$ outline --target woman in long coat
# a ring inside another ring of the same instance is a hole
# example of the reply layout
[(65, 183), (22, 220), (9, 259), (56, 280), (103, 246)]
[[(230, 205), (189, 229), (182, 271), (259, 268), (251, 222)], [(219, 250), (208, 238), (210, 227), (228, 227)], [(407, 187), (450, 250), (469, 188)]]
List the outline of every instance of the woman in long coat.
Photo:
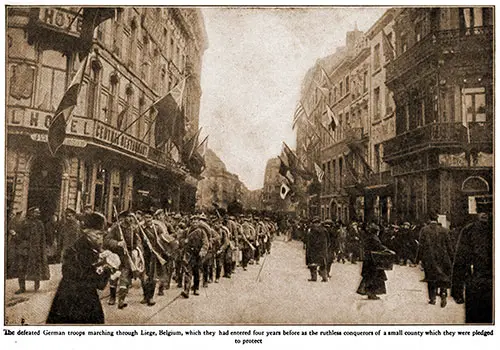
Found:
[(110, 276), (110, 269), (105, 265), (100, 255), (104, 231), (105, 218), (102, 214), (94, 213), (87, 216), (86, 228), (80, 238), (70, 247), (64, 253), (62, 264), (62, 278), (54, 298), (46, 323), (51, 324), (104, 324), (104, 315), (97, 289), (104, 289)]
[(386, 294), (385, 282), (387, 279), (384, 269), (379, 269), (373, 258), (372, 252), (376, 252), (385, 251), (390, 253), (394, 253), (382, 244), (378, 236), (379, 228), (375, 223), (368, 226), (366, 235), (363, 242), (364, 248), (364, 256), (361, 275), (362, 279), (356, 293), (363, 295), (367, 295), (369, 300), (375, 300), (380, 299), (377, 295), (382, 294)]

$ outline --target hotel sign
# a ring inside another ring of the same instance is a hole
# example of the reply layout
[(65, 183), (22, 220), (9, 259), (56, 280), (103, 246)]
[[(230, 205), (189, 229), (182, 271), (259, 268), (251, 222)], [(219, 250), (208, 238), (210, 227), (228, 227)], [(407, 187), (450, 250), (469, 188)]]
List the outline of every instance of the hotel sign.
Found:
[[(129, 135), (120, 133), (121, 131), (98, 120), (84, 118), (76, 116), (72, 116), (67, 126), (66, 131), (67, 135), (97, 141), (107, 144), (114, 148), (124, 150), (139, 156), (146, 158), (148, 154), (149, 145)], [(7, 124), (8, 128), (12, 128), (16, 127), (26, 129), (32, 139), (36, 141), (47, 142), (47, 131), (53, 118), (51, 113), (44, 111), (35, 109), (20, 107), (8, 107)], [(63, 143), (71, 146), (75, 145), (75, 141), (67, 142)], [(82, 147), (82, 143), (78, 143), (78, 147)]]
[(67, 9), (50, 7), (41, 7), (39, 10), (38, 20), (41, 25), (60, 32), (79, 38), (81, 33), (82, 25), (82, 16), (76, 11), (72, 11)]

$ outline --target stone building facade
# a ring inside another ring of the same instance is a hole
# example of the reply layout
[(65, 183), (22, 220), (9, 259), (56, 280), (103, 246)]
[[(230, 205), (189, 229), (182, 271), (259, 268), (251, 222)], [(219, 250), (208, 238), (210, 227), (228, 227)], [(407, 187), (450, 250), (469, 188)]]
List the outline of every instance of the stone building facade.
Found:
[(185, 138), (193, 135), (198, 127), (201, 91), (200, 82), (202, 55), (208, 44), (201, 13), (195, 8), (124, 8), (117, 11), (115, 17), (102, 22), (94, 31), (90, 57), (77, 105), (67, 126), (64, 144), (54, 158), (48, 151), (47, 131), (54, 113), (64, 93), (81, 64), (77, 52), (82, 42), (82, 12), (80, 7), (9, 7), (7, 16), (6, 139), (6, 192), (8, 210), (25, 212), (29, 206), (40, 206), (44, 219), (54, 214), (60, 215), (67, 206), (79, 211), (87, 204), (111, 218), (114, 206), (118, 210), (155, 206), (177, 211), (194, 207), (197, 174), (190, 171), (181, 158), (182, 150), (169, 143), (160, 149), (155, 147), (154, 112), (148, 108), (180, 81), (186, 77), (186, 87), (182, 103), (185, 117)]

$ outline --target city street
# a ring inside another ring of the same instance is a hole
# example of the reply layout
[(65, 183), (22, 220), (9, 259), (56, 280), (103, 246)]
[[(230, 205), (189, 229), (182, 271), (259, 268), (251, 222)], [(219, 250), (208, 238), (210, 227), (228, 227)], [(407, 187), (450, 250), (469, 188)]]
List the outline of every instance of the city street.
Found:
[[(301, 241), (284, 242), (282, 237), (277, 237), (273, 244), (271, 253), (257, 265), (250, 265), (247, 271), (237, 268), (231, 279), (222, 278), (219, 284), (210, 284), (208, 288), (201, 288), (199, 296), (190, 295), (189, 300), (178, 296), (181, 290), (172, 282), (172, 289), (166, 291), (165, 296), (155, 297), (157, 304), (151, 307), (141, 305), (142, 292), (139, 283), (135, 282), (127, 299), (129, 306), (122, 310), (106, 304), (107, 289), (102, 294), (102, 302), (107, 324), (319, 324), (461, 324), (464, 319), (464, 305), (458, 305), (449, 297), (448, 304), (445, 308), (427, 303), (426, 283), (420, 282), (424, 273), (417, 267), (397, 266), (391, 271), (387, 271), (387, 294), (381, 296), (381, 300), (369, 301), (355, 292), (360, 280), (361, 264), (335, 263), (332, 267), (332, 277), (328, 283), (308, 282), (309, 272), (304, 263), (304, 254)], [(52, 276), (50, 281), (42, 283), (40, 291), (33, 294), (32, 283), (27, 283), (28, 292), (19, 296), (13, 294), (17, 287), (17, 280), (7, 280), (5, 292), (7, 324), (20, 324), (22, 319), (28, 324), (44, 324), (60, 275), (60, 265), (51, 265)]]

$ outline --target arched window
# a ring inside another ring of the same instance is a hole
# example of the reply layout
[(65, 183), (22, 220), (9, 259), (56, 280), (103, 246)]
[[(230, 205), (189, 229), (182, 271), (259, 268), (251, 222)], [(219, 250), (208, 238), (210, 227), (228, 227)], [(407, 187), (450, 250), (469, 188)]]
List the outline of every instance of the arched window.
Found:
[(108, 105), (106, 111), (106, 123), (111, 124), (113, 123), (114, 117), (116, 114), (116, 107), (117, 109), (116, 103), (118, 99), (118, 85), (119, 81), (117, 73), (112, 73), (111, 77), (110, 78), (110, 85), (108, 101)]
[(87, 117), (93, 119), (98, 109), (98, 102), (100, 79), (102, 67), (101, 63), (97, 60), (93, 60), (90, 65), (90, 75), (88, 80), (87, 101)]

